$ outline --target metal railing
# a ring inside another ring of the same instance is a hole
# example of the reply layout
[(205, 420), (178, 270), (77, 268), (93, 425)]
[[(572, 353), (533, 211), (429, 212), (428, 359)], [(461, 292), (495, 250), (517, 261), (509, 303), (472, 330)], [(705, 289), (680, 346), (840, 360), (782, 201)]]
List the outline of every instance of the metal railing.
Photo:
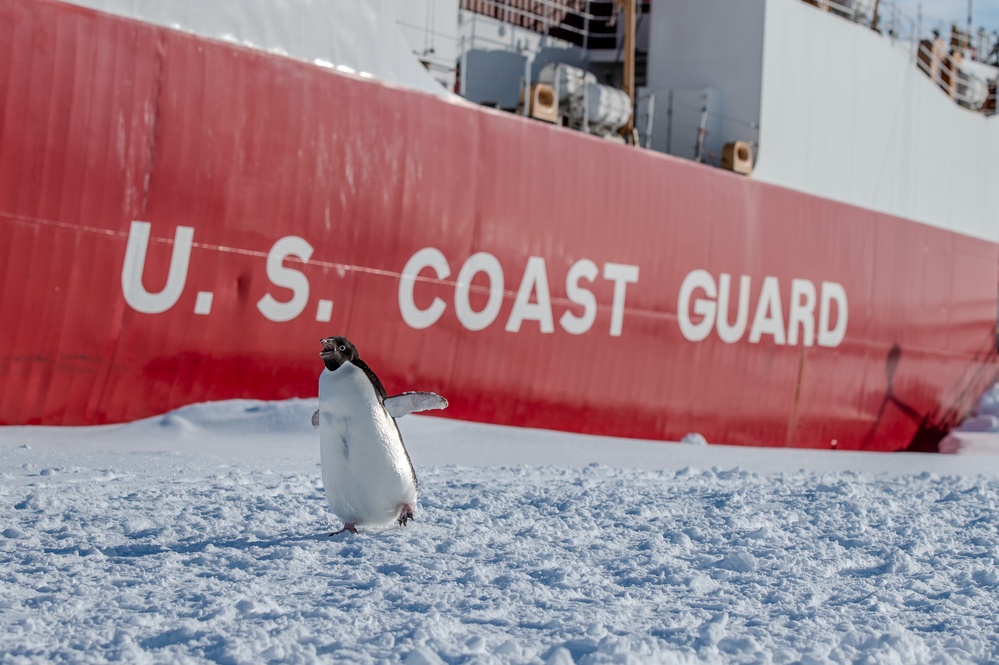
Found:
[(994, 47), (999, 38), (994, 32), (992, 37), (983, 27), (973, 34), (966, 29), (961, 29), (956, 22), (924, 15), (921, 11), (914, 15), (897, 3), (890, 0), (866, 0), (860, 4), (857, 0), (802, 0), (806, 3), (856, 23), (866, 26), (891, 39), (913, 44), (913, 54), (918, 44), (932, 32), (939, 34), (950, 32), (950, 48), (959, 51), (964, 55), (978, 61), (985, 62), (989, 56), (995, 57)]
[(873, 5), (859, 4), (850, 0), (802, 0), (806, 3), (845, 19), (868, 27), (894, 40), (906, 42), (917, 42), (922, 29), (922, 17), (913, 17), (892, 2), (879, 2), (877, 14), (874, 14)]
[[(985, 30), (979, 30), (976, 43), (972, 35), (952, 23), (950, 27), (951, 35), (947, 44), (939, 36), (947, 22), (929, 19), (921, 14), (913, 17), (893, 2), (878, 2), (876, 15), (873, 5), (859, 6), (849, 0), (802, 0), (808, 4), (868, 27), (892, 40), (908, 44), (910, 56), (918, 68), (959, 105), (991, 115), (996, 113), (996, 80), (989, 81), (968, 71), (961, 66), (965, 58), (977, 59), (994, 52)], [(925, 39), (924, 22), (933, 29), (934, 39)]]
[(964, 107), (991, 115), (996, 112), (996, 86), (995, 81), (990, 82), (961, 70), (961, 59), (948, 52), (941, 40), (922, 40), (918, 46), (916, 64), (918, 69), (928, 76), (934, 83), (957, 103)]
[(569, 25), (564, 27), (568, 32), (578, 35), (584, 42), (589, 22), (594, 16), (585, 11), (587, 4), (586, 0), (460, 0), (459, 8), (542, 34), (548, 34), (553, 26), (563, 26), (570, 15), (578, 17), (578, 22), (583, 26)]
[[(559, 38), (584, 48), (604, 48), (597, 40), (612, 41), (611, 48), (616, 45), (617, 23), (620, 11), (615, 0), (460, 0), (459, 8), (541, 34)], [(648, 11), (649, 1), (639, 3), (639, 11)]]

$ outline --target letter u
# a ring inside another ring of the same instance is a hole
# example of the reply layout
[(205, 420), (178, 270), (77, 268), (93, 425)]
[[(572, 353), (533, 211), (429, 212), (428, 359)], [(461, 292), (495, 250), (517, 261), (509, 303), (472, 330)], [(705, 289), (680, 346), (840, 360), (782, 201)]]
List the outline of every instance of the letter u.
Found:
[(740, 277), (740, 289), (737, 314), (735, 323), (731, 326), (728, 322), (729, 305), (731, 293), (731, 275), (722, 272), (719, 276), (716, 327), (719, 336), (724, 343), (731, 344), (738, 342), (743, 336), (747, 327), (751, 281), (751, 277), (746, 275)]
[(167, 281), (163, 290), (155, 294), (147, 291), (142, 284), (142, 279), (151, 226), (148, 222), (132, 221), (129, 234), (121, 277), (122, 289), (126, 303), (135, 310), (142, 313), (153, 314), (165, 312), (176, 304), (185, 286), (194, 234), (193, 227), (177, 226)]

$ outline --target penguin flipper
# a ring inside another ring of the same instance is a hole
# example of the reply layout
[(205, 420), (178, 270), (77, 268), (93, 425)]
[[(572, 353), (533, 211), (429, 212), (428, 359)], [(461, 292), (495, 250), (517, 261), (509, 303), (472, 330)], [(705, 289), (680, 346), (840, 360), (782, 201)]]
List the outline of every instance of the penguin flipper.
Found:
[(410, 413), (438, 409), (445, 409), (448, 405), (448, 401), (437, 393), (413, 391), (385, 398), (384, 403), (386, 409), (391, 417), (398, 418)]
[(311, 422), (314, 428), (317, 430), (319, 429), (319, 410), (317, 409), (313, 414), (311, 418)]

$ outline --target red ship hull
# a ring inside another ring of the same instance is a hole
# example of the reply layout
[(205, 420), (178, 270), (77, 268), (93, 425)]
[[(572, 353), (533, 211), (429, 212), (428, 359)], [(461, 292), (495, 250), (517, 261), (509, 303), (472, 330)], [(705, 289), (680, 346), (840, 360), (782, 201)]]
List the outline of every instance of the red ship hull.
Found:
[(997, 245), (519, 118), (340, 74), (303, 63), (54, 2), (0, 1), (0, 316), (0, 424), (94, 424), (138, 419), (193, 402), (243, 397), (275, 399), (316, 395), (321, 336), (348, 335), (391, 392), (425, 388), (448, 396), (452, 418), (671, 441), (697, 431), (713, 443), (896, 450), (960, 417), (995, 375), (992, 362), (997, 308)]

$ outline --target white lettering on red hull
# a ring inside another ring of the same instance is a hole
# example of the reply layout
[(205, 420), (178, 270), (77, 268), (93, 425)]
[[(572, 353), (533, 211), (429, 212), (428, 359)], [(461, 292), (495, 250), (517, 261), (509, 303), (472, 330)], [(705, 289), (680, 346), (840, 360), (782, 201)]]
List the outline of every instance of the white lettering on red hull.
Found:
[(451, 273), (447, 259), (439, 249), (429, 247), (417, 251), (407, 262), (402, 272), (398, 292), (399, 309), (405, 322), (413, 329), (425, 329), (435, 324), (446, 311), (446, 304), (440, 297), (435, 297), (429, 306), (423, 309), (418, 308), (415, 303), (415, 287), (419, 273), (425, 268), (432, 268), (438, 280), (443, 280), (449, 277)]
[[(766, 335), (777, 345), (794, 345), (836, 347), (844, 340), (848, 322), (848, 303), (845, 289), (836, 282), (822, 282), (817, 292), (814, 282), (797, 278), (792, 280), (786, 327), (779, 279), (773, 276), (764, 276), (751, 324), (749, 318), (752, 278), (746, 275), (740, 276), (738, 300), (734, 322), (729, 321), (732, 276), (723, 272), (716, 281), (711, 273), (701, 268), (688, 272), (679, 289), (677, 309), (679, 327), (683, 337), (692, 342), (705, 341), (714, 330), (723, 342), (730, 344), (740, 341), (748, 333), (748, 343), (759, 344)], [(816, 303), (819, 307), (816, 321)]]
[[(138, 312), (150, 314), (162, 313), (173, 307), (180, 297), (186, 282), (194, 232), (193, 227), (177, 226), (168, 276), (164, 287), (159, 293), (151, 293), (144, 288), (142, 280), (150, 235), (151, 223), (142, 221), (132, 221), (128, 238), (121, 276), (122, 291), (127, 304)], [(204, 297), (201, 304), (204, 309)]]
[[(505, 276), (498, 258), (487, 252), (477, 252), (466, 260), (459, 271), (455, 285), (453, 302), (457, 318), (464, 328), (473, 331), (483, 330), (495, 322), (500, 313), (505, 285)], [(398, 294), (400, 312), (406, 324), (415, 329), (426, 329), (438, 322), (448, 306), (440, 297), (434, 297), (429, 306), (423, 308), (417, 307), (415, 295), (417, 282), (427, 280), (419, 276), (424, 269), (431, 269), (439, 282), (447, 279), (452, 274), (447, 259), (437, 248), (429, 247), (413, 253), (401, 272)], [(545, 258), (531, 255), (528, 260), (509, 315), (505, 325), (505, 331), (519, 333), (525, 322), (537, 322), (540, 333), (549, 334), (555, 333), (554, 314)], [(566, 275), (566, 296), (572, 304), (582, 307), (582, 314), (576, 314), (567, 308), (558, 319), (560, 327), (570, 334), (579, 335), (589, 332), (596, 320), (597, 301), (593, 292), (580, 283), (586, 281), (592, 284), (600, 274), (597, 264), (589, 259), (580, 259), (571, 266)], [(602, 277), (613, 283), (609, 336), (622, 335), (627, 285), (638, 282), (639, 268), (633, 265), (605, 263)], [(488, 280), (488, 296), (486, 305), (479, 311), (473, 310), (470, 300), (473, 279), (482, 272)]]
[[(483, 330), (495, 320), (501, 308), (504, 288), (504, 277), (501, 265), (494, 256), (486, 252), (478, 252), (470, 257), (464, 264), (458, 274), (454, 300), (455, 308), (459, 320), (466, 329), (473, 331)], [(478, 313), (471, 307), (470, 296), (472, 280), (480, 271), (486, 275), (490, 283), (487, 305)]]
[[(143, 284), (143, 276), (151, 231), (151, 223), (142, 221), (133, 221), (130, 226), (121, 276), (122, 290), (126, 303), (136, 311), (147, 314), (161, 314), (173, 308), (181, 297), (186, 284), (194, 235), (194, 227), (178, 226), (176, 230), (166, 284), (159, 293), (150, 293)], [(267, 319), (276, 322), (292, 321), (301, 315), (308, 303), (310, 288), (308, 278), (303, 272), (284, 265), (286, 259), (293, 258), (307, 264), (314, 250), (306, 240), (297, 236), (285, 236), (276, 241), (267, 255), (266, 274), (272, 284), (289, 290), (293, 293), (288, 301), (280, 301), (267, 292), (255, 305)], [(198, 291), (194, 309), (196, 315), (209, 315), (215, 298), (213, 292)], [(333, 301), (320, 299), (317, 304), (316, 321), (329, 322), (332, 316)]]
[[(719, 273), (717, 280), (708, 270), (696, 269), (687, 274), (680, 286), (677, 303), (677, 320), (682, 336), (692, 342), (702, 342), (714, 333), (727, 345), (744, 340), (757, 345), (767, 338), (776, 345), (837, 347), (844, 341), (848, 320), (848, 303), (845, 288), (836, 282), (822, 281), (818, 287), (809, 279), (791, 279), (789, 299), (784, 301), (778, 276), (764, 276), (753, 304), (753, 279), (747, 275), (739, 276), (737, 288), (730, 273)], [(617, 337), (623, 335), (628, 286), (639, 281), (639, 266), (607, 262), (601, 270), (593, 259), (581, 258), (568, 267), (564, 283), (567, 302), (557, 321), (562, 330), (574, 336), (589, 333), (597, 320), (598, 302), (593, 286), (600, 277), (612, 285), (608, 336)], [(175, 306), (185, 289), (194, 237), (194, 227), (177, 226), (165, 287), (157, 293), (148, 292), (142, 282), (151, 231), (149, 222), (132, 221), (120, 280), (126, 303), (139, 313), (163, 314)], [(468, 257), (458, 270), (451, 301), (457, 320), (465, 330), (481, 331), (495, 324), (502, 310), (507, 278), (498, 258), (482, 250)], [(304, 271), (285, 264), (290, 258), (307, 265), (315, 251), (310, 243), (297, 235), (278, 238), (266, 256), (265, 272), (271, 285), (291, 291), (290, 299), (282, 300), (267, 292), (255, 304), (266, 319), (280, 324), (298, 319), (309, 305), (310, 283)], [(398, 305), (403, 321), (413, 329), (426, 329), (438, 323), (449, 304), (437, 295), (425, 307), (416, 305), (418, 282), (444, 282), (453, 274), (447, 258), (438, 248), (427, 247), (414, 252), (401, 271), (398, 289)], [(525, 325), (535, 324), (542, 334), (554, 334), (557, 328), (546, 260), (539, 256), (529, 256), (503, 329), (519, 334)], [(193, 308), (196, 315), (209, 315), (215, 300), (213, 292), (199, 291)], [(319, 299), (314, 320), (325, 323), (332, 321), (333, 300)], [(472, 290), (485, 292), (486, 304), (477, 311), (473, 305)], [(473, 288), (473, 281), (482, 275), (487, 285)], [(429, 269), (433, 276), (420, 276)]]
[[(275, 285), (291, 290), (293, 295), (287, 302), (279, 301), (268, 292), (257, 303), (258, 310), (268, 319), (275, 322), (286, 322), (297, 318), (304, 310), (308, 302), (309, 292), (309, 281), (304, 273), (284, 265), (284, 261), (290, 257), (298, 258), (304, 263), (308, 262), (313, 252), (312, 246), (302, 238), (295, 236), (287, 236), (278, 240), (272, 247), (267, 257), (266, 272), (269, 280)], [(320, 310), (324, 306), (320, 302)]]

